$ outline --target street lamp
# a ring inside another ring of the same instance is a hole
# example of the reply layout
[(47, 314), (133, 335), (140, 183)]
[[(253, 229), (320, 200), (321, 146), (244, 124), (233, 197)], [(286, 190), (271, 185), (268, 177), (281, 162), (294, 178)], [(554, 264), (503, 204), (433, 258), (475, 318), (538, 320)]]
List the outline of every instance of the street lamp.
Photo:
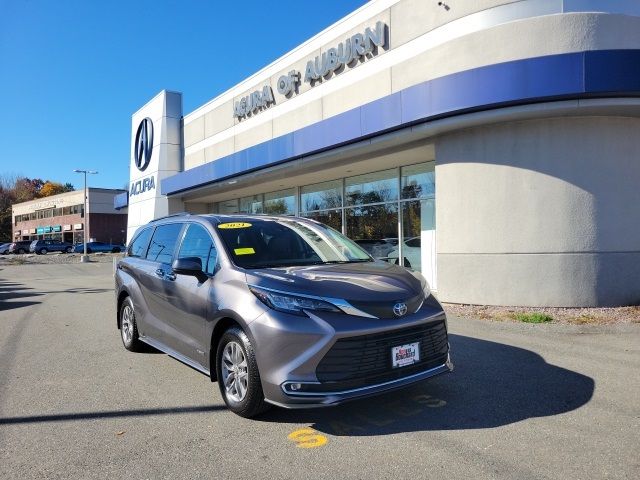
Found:
[(87, 194), (87, 174), (98, 174), (98, 172), (90, 170), (74, 169), (73, 171), (76, 173), (84, 173), (84, 220), (83, 224), (84, 242), (84, 252), (81, 258), (81, 263), (89, 262), (89, 258), (87, 254), (87, 228), (88, 208), (87, 203), (88, 199)]

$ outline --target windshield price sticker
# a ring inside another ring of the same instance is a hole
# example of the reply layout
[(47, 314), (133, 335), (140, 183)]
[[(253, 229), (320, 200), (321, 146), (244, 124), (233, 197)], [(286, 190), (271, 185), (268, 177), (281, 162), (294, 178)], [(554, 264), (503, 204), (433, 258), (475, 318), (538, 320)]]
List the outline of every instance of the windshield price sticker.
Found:
[(401, 367), (413, 364), (420, 360), (419, 342), (408, 344), (407, 345), (397, 346), (392, 348), (392, 368)]
[(238, 248), (234, 249), (234, 253), (237, 255), (244, 255), (255, 254), (255, 250), (253, 248), (249, 247), (247, 248)]
[(220, 229), (231, 229), (248, 228), (252, 226), (252, 223), (236, 222), (234, 223), (229, 223), (219, 224), (218, 227)]

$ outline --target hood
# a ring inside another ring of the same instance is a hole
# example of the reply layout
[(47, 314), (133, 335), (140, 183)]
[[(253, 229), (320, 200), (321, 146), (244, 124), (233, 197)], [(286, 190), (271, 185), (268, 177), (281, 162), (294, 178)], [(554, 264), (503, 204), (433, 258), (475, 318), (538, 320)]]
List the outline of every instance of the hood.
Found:
[(394, 302), (411, 298), (422, 293), (424, 280), (420, 274), (386, 262), (377, 261), (371, 262), (288, 267), (250, 270), (246, 272), (248, 284), (287, 292), (343, 299), (352, 302)]

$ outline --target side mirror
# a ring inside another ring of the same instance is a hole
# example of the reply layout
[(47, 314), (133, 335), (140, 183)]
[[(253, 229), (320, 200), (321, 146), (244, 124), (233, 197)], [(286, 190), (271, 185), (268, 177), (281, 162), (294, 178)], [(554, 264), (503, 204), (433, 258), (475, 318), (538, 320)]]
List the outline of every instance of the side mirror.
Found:
[(187, 275), (196, 277), (200, 283), (202, 283), (209, 278), (202, 270), (202, 263), (200, 258), (196, 257), (185, 257), (174, 260), (172, 267), (173, 272), (177, 274)]

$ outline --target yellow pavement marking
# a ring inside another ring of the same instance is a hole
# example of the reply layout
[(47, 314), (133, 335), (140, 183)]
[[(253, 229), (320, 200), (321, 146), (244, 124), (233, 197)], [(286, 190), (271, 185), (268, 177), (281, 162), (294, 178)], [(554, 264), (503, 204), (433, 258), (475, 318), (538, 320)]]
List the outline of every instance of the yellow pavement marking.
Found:
[(327, 437), (318, 433), (318, 432), (311, 428), (303, 428), (294, 431), (288, 435), (288, 439), (294, 442), (298, 448), (316, 448), (325, 445), (328, 441)]

